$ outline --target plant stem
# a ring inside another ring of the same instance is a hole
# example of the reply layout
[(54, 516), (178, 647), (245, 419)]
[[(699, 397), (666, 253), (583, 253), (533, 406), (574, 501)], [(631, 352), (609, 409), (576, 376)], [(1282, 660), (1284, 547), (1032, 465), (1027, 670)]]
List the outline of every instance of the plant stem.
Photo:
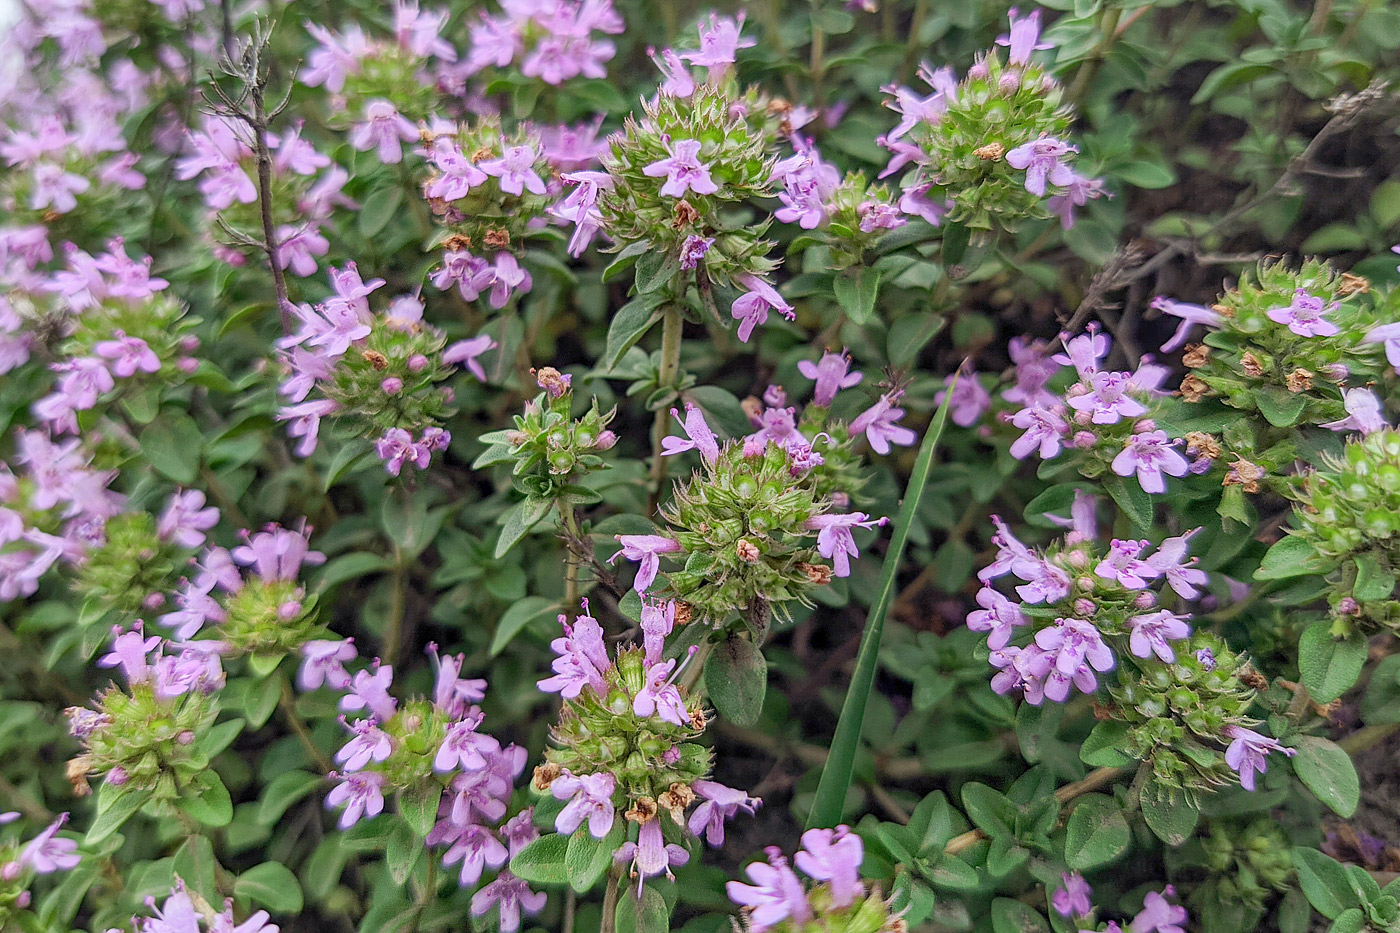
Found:
[(690, 659), (687, 667), (677, 682), (678, 686), (688, 692), (694, 691), (703, 671), (708, 656), (713, 652), (714, 643), (707, 638), (698, 645), (695, 653)]
[(616, 933), (616, 915), (620, 892), (621, 867), (614, 865), (609, 871), (602, 908), (600, 933)]
[(573, 889), (566, 890), (565, 897), (561, 933), (574, 933), (575, 919), (577, 904), (577, 896)]
[(1101, 35), (1099, 41), (1080, 65), (1066, 94), (1066, 99), (1072, 104), (1077, 105), (1096, 73), (1107, 52), (1117, 37), (1117, 28), (1122, 12), (1119, 7), (1110, 7), (1104, 11), (1100, 23)]
[(283, 677), (281, 685), (281, 692), (278, 703), (279, 709), (285, 722), (301, 743), (322, 773), (329, 774), (334, 768), (333, 762), (318, 748), (305, 724), (295, 709), (295, 699), (288, 681)]
[(824, 58), (826, 40), (824, 31), (815, 18), (819, 7), (815, 1), (811, 3), (811, 40), (809, 70), (812, 97), (814, 108), (819, 115), (824, 111), (823, 93), (823, 83), (825, 67)]
[[(683, 325), (682, 311), (678, 303), (672, 303), (666, 307), (663, 315), (661, 356), (657, 380), (659, 389), (673, 388), (678, 382)], [(670, 423), (668, 406), (664, 404), (656, 411), (652, 434), (652, 450), (653, 456), (650, 474), (650, 493), (647, 512), (653, 512), (660, 500), (667, 469), (667, 461), (662, 455), (662, 441), (669, 431)]]
[(579, 587), (580, 555), (576, 554), (572, 546), (576, 542), (584, 542), (575, 509), (560, 499), (557, 503), (561, 521), (566, 534), (565, 612), (572, 613), (579, 602), (580, 596)]
[(383, 663), (389, 665), (396, 664), (403, 637), (403, 625), (405, 616), (408, 576), (408, 568), (404, 557), (396, 546), (394, 555), (395, 562), (391, 583), (390, 604), (388, 617), (386, 621), (381, 653)]

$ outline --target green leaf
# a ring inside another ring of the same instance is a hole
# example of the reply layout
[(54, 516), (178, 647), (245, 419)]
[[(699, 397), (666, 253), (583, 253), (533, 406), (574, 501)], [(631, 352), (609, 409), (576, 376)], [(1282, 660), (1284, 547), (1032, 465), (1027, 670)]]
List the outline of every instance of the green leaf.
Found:
[(1317, 850), (1303, 847), (1295, 847), (1292, 851), (1293, 862), (1298, 872), (1299, 884), (1312, 907), (1328, 919), (1335, 919), (1346, 910), (1357, 906), (1358, 902), (1341, 864)]
[(1137, 532), (1145, 534), (1150, 530), (1154, 516), (1154, 506), (1151, 494), (1145, 491), (1136, 479), (1120, 477), (1115, 474), (1105, 474), (1101, 480), (1103, 486), (1128, 518)]
[(841, 820), (846, 794), (851, 782), (864, 724), (867, 702), (874, 685), (883, 626), (897, 582), (897, 573), (921, 499), (927, 485), (939, 439), (946, 425), (955, 383), (950, 385), (947, 395), (926, 432), (906, 490), (885, 557), (879, 594), (868, 616), (854, 671), (807, 822), (807, 828), (836, 826)]
[(1080, 749), (1080, 760), (1093, 767), (1121, 767), (1131, 764), (1133, 760), (1130, 756), (1121, 750), (1126, 745), (1128, 730), (1127, 723), (1109, 721), (1097, 722), (1088, 737), (1083, 742)]
[(670, 250), (651, 249), (637, 258), (635, 268), (635, 281), (637, 294), (646, 294), (663, 289), (669, 285), (680, 269), (679, 256)]
[(1286, 579), (1318, 573), (1320, 569), (1315, 567), (1316, 554), (1311, 545), (1304, 539), (1295, 535), (1285, 535), (1271, 546), (1254, 576), (1256, 580), (1269, 580)]
[(296, 876), (285, 866), (276, 862), (264, 862), (241, 874), (234, 883), (235, 896), (244, 897), (261, 905), (273, 912), (294, 915), (299, 913), (303, 906), (303, 895)]
[(1155, 835), (1169, 846), (1178, 846), (1184, 843), (1194, 831), (1200, 815), (1199, 810), (1189, 802), (1180, 790), (1161, 786), (1155, 781), (1151, 781), (1143, 788), (1140, 798), (1141, 809), (1146, 823)]
[(964, 807), (971, 821), (993, 839), (1013, 839), (1016, 807), (1007, 797), (988, 786), (977, 782), (969, 782), (963, 786), (961, 791)]
[(930, 883), (938, 887), (953, 890), (971, 890), (978, 886), (979, 880), (976, 870), (955, 855), (945, 854), (936, 859), (932, 867), (926, 874)]
[(494, 552), (495, 559), (499, 559), (511, 550), (549, 511), (553, 504), (551, 500), (528, 497), (512, 507), (505, 513), (501, 532), (496, 544)]
[(1050, 933), (1050, 927), (1043, 915), (1026, 904), (1010, 898), (998, 898), (992, 901), (991, 909), (992, 927), (993, 933)]
[(321, 776), (298, 770), (293, 770), (280, 775), (268, 783), (262, 794), (255, 820), (259, 825), (269, 827), (277, 824), (290, 806), (310, 793), (323, 780)]
[(1159, 162), (1139, 161), (1118, 167), (1112, 173), (1113, 177), (1139, 188), (1148, 189), (1160, 189), (1169, 187), (1176, 183), (1177, 179), (1176, 173), (1168, 166)]
[(399, 209), (403, 198), (403, 189), (397, 185), (376, 190), (365, 197), (357, 217), (357, 226), (361, 235), (367, 238), (372, 238), (382, 231)]
[(613, 853), (623, 844), (625, 835), (625, 820), (615, 820), (612, 829), (603, 839), (596, 839), (583, 827), (569, 836), (565, 859), (570, 884), (576, 893), (584, 893), (594, 886), (606, 873), (613, 862)]
[(198, 475), (203, 437), (198, 425), (188, 416), (173, 410), (165, 410), (141, 431), (139, 442), (142, 454), (151, 467), (175, 482), (185, 484), (193, 483)]
[(417, 786), (408, 788), (401, 792), (399, 800), (399, 811), (407, 823), (420, 838), (427, 836), (435, 824), (442, 794), (442, 786), (434, 779), (430, 778)]
[(233, 816), (233, 807), (229, 792), (216, 772), (207, 768), (196, 775), (184, 794), (174, 802), (177, 806), (201, 824), (215, 828), (228, 825)]
[(1305, 629), (1300, 639), (1298, 661), (1304, 685), (1314, 700), (1320, 703), (1328, 703), (1340, 697), (1357, 682), (1368, 656), (1367, 640), (1358, 632), (1345, 639), (1339, 640), (1332, 636), (1330, 622), (1323, 620), (1314, 623)]
[(1355, 812), (1360, 798), (1359, 780), (1352, 761), (1345, 751), (1329, 740), (1314, 736), (1299, 736), (1297, 746), (1297, 753), (1292, 759), (1293, 768), (1298, 777), (1318, 799), (1340, 816), (1347, 818)]
[(749, 639), (732, 634), (712, 652), (705, 665), (704, 678), (708, 696), (718, 712), (739, 727), (746, 728), (756, 724), (761, 714), (767, 683), (767, 665), (761, 650)]
[(967, 226), (955, 222), (946, 226), (942, 237), (941, 254), (942, 261), (945, 268), (958, 264), (964, 257), (971, 238), (971, 231)]
[(210, 840), (204, 836), (196, 834), (188, 837), (175, 854), (173, 862), (174, 872), (192, 889), (211, 902), (216, 902), (219, 898), (216, 871), (217, 862)]
[(610, 370), (617, 366), (623, 355), (642, 338), (661, 315), (659, 296), (640, 295), (623, 306), (613, 317), (608, 330), (604, 354), (600, 364), (601, 369)]
[(385, 862), (394, 883), (401, 886), (406, 883), (418, 858), (424, 851), (422, 837), (418, 835), (403, 821), (397, 821), (390, 833), (385, 850)]
[(84, 840), (84, 847), (92, 848), (113, 834), (151, 798), (150, 790), (137, 790), (126, 785), (118, 786), (104, 782), (97, 791), (97, 814), (90, 826)]
[(1369, 928), (1364, 911), (1360, 908), (1349, 908), (1341, 913), (1329, 927), (1327, 933), (1358, 933)]
[(1254, 392), (1253, 397), (1258, 408), (1271, 425), (1282, 428), (1290, 428), (1298, 423), (1306, 408), (1307, 396), (1302, 393), (1294, 393), (1283, 387), (1277, 386), (1265, 386)]
[[(533, 884), (552, 885), (565, 885), (570, 879), (567, 855), (570, 837), (555, 833), (550, 833), (541, 836), (530, 843), (510, 860), (509, 869), (515, 875)], [(577, 832), (587, 832), (586, 827), (581, 827)]]
[(616, 908), (615, 919), (615, 933), (670, 933), (669, 911), (662, 895), (654, 886), (644, 886), (638, 898), (635, 885), (628, 885), (620, 897)]
[(1352, 595), (1358, 601), (1376, 601), (1389, 599), (1394, 591), (1396, 584), (1396, 574), (1381, 565), (1380, 561), (1374, 553), (1364, 553), (1355, 558), (1357, 573)]
[(556, 614), (557, 604), (550, 600), (536, 596), (528, 596), (512, 605), (499, 619), (489, 650), (491, 656), (496, 656), (524, 629), (537, 620), (550, 618)]
[(339, 556), (328, 562), (321, 570), (317, 578), (317, 589), (323, 591), (341, 583), (367, 575), (392, 569), (392, 563), (384, 556), (367, 552), (359, 552)]
[(1092, 794), (1081, 798), (1076, 804), (1066, 824), (1066, 861), (1070, 868), (1080, 871), (1086, 871), (1114, 861), (1126, 852), (1131, 841), (1130, 829), (1126, 820), (1113, 799), (1104, 795)]
[(1276, 70), (1273, 65), (1242, 62), (1237, 61), (1221, 66), (1207, 76), (1190, 101), (1194, 105), (1207, 101), (1223, 90), (1248, 83), (1259, 77), (1272, 73)]
[(862, 326), (873, 318), (877, 299), (881, 276), (878, 270), (858, 266), (836, 276), (833, 282), (834, 293), (839, 303), (852, 322)]

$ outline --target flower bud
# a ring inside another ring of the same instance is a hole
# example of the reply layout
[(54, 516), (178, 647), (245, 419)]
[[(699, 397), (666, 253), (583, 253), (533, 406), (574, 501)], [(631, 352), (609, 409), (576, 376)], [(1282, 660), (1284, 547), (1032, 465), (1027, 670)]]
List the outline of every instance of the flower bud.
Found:
[(380, 385), (381, 390), (387, 395), (397, 395), (403, 390), (404, 384), (402, 379), (396, 376), (391, 376), (385, 378)]
[(415, 354), (407, 360), (407, 367), (410, 372), (416, 374), (427, 368), (429, 364), (429, 360), (425, 355), (419, 354)]

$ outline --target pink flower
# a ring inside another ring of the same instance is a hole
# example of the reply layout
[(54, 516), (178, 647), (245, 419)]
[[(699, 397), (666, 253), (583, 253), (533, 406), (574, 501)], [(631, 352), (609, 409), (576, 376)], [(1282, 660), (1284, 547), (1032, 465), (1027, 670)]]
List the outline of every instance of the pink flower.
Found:
[(68, 213), (77, 207), (76, 195), (87, 191), (92, 186), (87, 178), (68, 171), (62, 166), (47, 162), (41, 162), (32, 169), (33, 186), (28, 204), (34, 210), (50, 209), (58, 213)]
[(489, 176), (497, 177), (501, 191), (521, 197), (526, 189), (539, 196), (548, 193), (545, 184), (533, 167), (537, 157), (535, 149), (530, 144), (508, 147), (500, 158), (481, 162), (478, 167)]
[(351, 678), (343, 665), (357, 656), (352, 637), (341, 640), (311, 640), (302, 645), (301, 652), (304, 660), (298, 674), (298, 686), (304, 691), (316, 690), (324, 684), (336, 690), (343, 690), (350, 685)]
[(587, 604), (585, 600), (583, 613), (571, 625), (564, 614), (560, 614), (558, 619), (564, 629), (564, 636), (553, 640), (550, 647), (557, 655), (551, 666), (556, 675), (538, 682), (539, 689), (545, 692), (557, 692), (566, 699), (576, 698), (587, 686), (600, 696), (605, 689), (604, 672), (613, 667), (608, 657), (601, 626), (596, 620), (587, 614)]
[(214, 507), (205, 507), (206, 499), (205, 494), (198, 490), (177, 491), (172, 497), (157, 524), (157, 533), (160, 538), (186, 548), (196, 548), (203, 544), (206, 538), (203, 532), (212, 528), (219, 522), (220, 510)]
[(385, 164), (398, 164), (402, 159), (402, 142), (410, 142), (419, 139), (419, 131), (412, 123), (402, 116), (389, 100), (377, 99), (369, 102), (365, 107), (365, 119), (353, 126), (350, 136), (351, 145), (358, 150), (377, 149), (380, 161)]
[(654, 581), (659, 570), (659, 559), (661, 554), (673, 553), (681, 551), (681, 545), (673, 539), (659, 535), (615, 535), (622, 548), (608, 560), (613, 563), (620, 555), (631, 561), (639, 561), (640, 565), (634, 583), (634, 590), (643, 595)]
[(1111, 467), (1117, 475), (1125, 477), (1136, 474), (1143, 489), (1150, 493), (1160, 494), (1166, 491), (1163, 474), (1179, 477), (1185, 475), (1189, 468), (1189, 463), (1174, 447), (1163, 430), (1152, 430), (1133, 434), (1129, 436), (1122, 451), (1112, 460)]
[(346, 806), (338, 825), (343, 829), (348, 829), (364, 817), (372, 818), (383, 812), (384, 800), (382, 791), (385, 776), (376, 772), (355, 772), (344, 775), (331, 774), (343, 781), (327, 795), (326, 802), (328, 807)]
[(289, 420), (288, 436), (301, 438), (301, 442), (296, 446), (295, 451), (298, 456), (305, 457), (310, 456), (316, 449), (321, 418), (331, 414), (339, 408), (336, 402), (326, 399), (303, 402), (279, 409), (276, 420)]
[(700, 48), (696, 51), (680, 53), (680, 57), (689, 61), (692, 65), (711, 69), (722, 68), (735, 62), (738, 49), (756, 46), (756, 39), (741, 37), (741, 31), (746, 15), (741, 11), (737, 18), (722, 17), (711, 11), (707, 20), (699, 23)]
[(888, 522), (888, 518), (872, 519), (864, 512), (856, 512), (848, 514), (825, 514), (812, 517), (804, 522), (803, 528), (818, 531), (817, 543), (818, 553), (833, 561), (833, 571), (836, 577), (845, 577), (850, 575), (850, 558), (860, 556), (850, 530), (857, 527), (871, 528), (882, 526)]
[(1162, 353), (1172, 352), (1182, 346), (1189, 337), (1191, 328), (1196, 325), (1202, 325), (1209, 328), (1218, 328), (1224, 319), (1218, 312), (1202, 306), (1173, 300), (1165, 296), (1155, 296), (1149, 304), (1154, 309), (1181, 319), (1181, 323), (1170, 340), (1161, 347)]
[(1065, 917), (1086, 917), (1094, 910), (1091, 899), (1092, 889), (1078, 872), (1061, 874), (1062, 886), (1055, 890), (1051, 899), (1051, 905), (1056, 912)]
[(547, 900), (546, 892), (532, 892), (527, 883), (503, 870), (493, 881), (476, 892), (472, 898), (470, 912), (473, 917), (481, 917), (497, 906), (501, 933), (515, 933), (520, 927), (522, 909), (531, 916), (543, 909)]
[(1056, 702), (1063, 702), (1068, 698), (1071, 684), (1087, 695), (1097, 689), (1096, 672), (1105, 672), (1114, 668), (1116, 663), (1112, 650), (1105, 644), (1100, 633), (1091, 622), (1069, 618), (1055, 619), (1054, 626), (1036, 632), (1034, 643), (1052, 663), (1052, 669), (1047, 672), (1044, 688), (1045, 696)]
[(862, 372), (849, 372), (851, 359), (844, 350), (840, 353), (828, 351), (815, 363), (808, 360), (802, 360), (797, 363), (798, 370), (805, 377), (815, 382), (813, 403), (820, 406), (828, 407), (841, 389), (851, 388), (860, 383), (863, 377)]
[(1018, 9), (1012, 8), (1009, 13), (1011, 27), (1009, 33), (998, 37), (996, 41), (998, 45), (1009, 47), (1008, 62), (1014, 66), (1022, 66), (1028, 63), (1033, 51), (1053, 48), (1052, 44), (1040, 42), (1040, 11), (1036, 10), (1027, 17), (1018, 17)]
[(1264, 774), (1267, 770), (1266, 756), (1277, 750), (1290, 758), (1298, 753), (1296, 749), (1283, 747), (1275, 740), (1243, 727), (1231, 725), (1225, 728), (1224, 735), (1231, 741), (1225, 753), (1226, 763), (1238, 773), (1242, 787), (1249, 791), (1255, 790), (1255, 773)]
[(612, 774), (606, 772), (576, 776), (566, 771), (550, 783), (550, 792), (556, 799), (569, 801), (555, 819), (555, 828), (560, 834), (571, 835), (587, 820), (590, 834), (597, 839), (605, 839), (613, 825), (617, 813), (611, 798), (616, 790), (616, 781)]
[(748, 290), (736, 299), (731, 306), (731, 317), (742, 322), (737, 330), (741, 341), (747, 342), (756, 326), (767, 322), (769, 310), (775, 310), (788, 319), (796, 318), (793, 309), (767, 280), (758, 276), (746, 273), (736, 277), (737, 283)]
[(814, 829), (806, 831), (801, 838), (803, 849), (794, 856), (795, 867), (814, 879), (827, 882), (833, 905), (838, 908), (846, 907), (865, 894), (865, 889), (859, 878), (859, 869), (863, 860), (863, 845), (861, 837), (851, 832), (848, 826), (842, 825), (833, 829)]
[(1071, 169), (1061, 161), (1068, 154), (1078, 152), (1077, 148), (1052, 137), (1043, 137), (1012, 149), (1005, 156), (1006, 162), (1014, 168), (1026, 171), (1024, 186), (1027, 191), (1039, 197), (1045, 195), (1047, 183), (1060, 187), (1068, 187), (1074, 178)]
[(39, 874), (46, 874), (62, 870), (70, 870), (81, 863), (81, 856), (77, 854), (78, 843), (74, 840), (58, 837), (57, 833), (67, 821), (68, 814), (64, 813), (23, 847), (18, 858), (19, 864), (26, 865)]
[(689, 853), (679, 845), (665, 843), (662, 828), (662, 820), (658, 817), (642, 825), (636, 843), (626, 842), (616, 852), (614, 858), (617, 862), (632, 861), (632, 875), (638, 877), (638, 897), (646, 878), (664, 874), (668, 879), (675, 880), (670, 866), (682, 866), (689, 861)]
[(762, 802), (757, 798), (748, 796), (745, 792), (711, 781), (702, 779), (692, 782), (691, 787), (700, 801), (689, 817), (688, 828), (692, 834), (698, 837), (703, 834), (709, 845), (716, 848), (723, 845), (725, 822), (733, 818), (741, 808), (751, 815)]
[(905, 413), (903, 409), (895, 406), (900, 393), (892, 393), (882, 396), (869, 408), (854, 419), (849, 426), (852, 435), (864, 432), (872, 450), (878, 454), (889, 454), (892, 445), (909, 446), (915, 443), (917, 436), (913, 431), (896, 423)]
[(487, 379), (486, 372), (477, 357), (496, 347), (497, 343), (488, 335), (483, 334), (476, 337), (455, 342), (444, 349), (442, 359), (445, 364), (463, 365), (480, 381), (485, 383)]
[(1344, 408), (1347, 413), (1345, 418), (1320, 425), (1334, 431), (1359, 431), (1363, 436), (1384, 429), (1387, 425), (1382, 412), (1382, 403), (1373, 392), (1365, 388), (1349, 388), (1343, 393)]
[(1130, 651), (1135, 657), (1146, 658), (1154, 654), (1163, 662), (1169, 664), (1174, 663), (1176, 654), (1168, 642), (1188, 638), (1191, 630), (1187, 622), (1176, 614), (1167, 610), (1132, 617), (1127, 621), (1130, 629)]
[(750, 863), (744, 871), (753, 884), (732, 881), (726, 882), (726, 892), (730, 900), (747, 909), (749, 928), (753, 933), (761, 933), (789, 918), (799, 928), (814, 917), (802, 884), (777, 847), (769, 847), (766, 851), (769, 861)]
[(1298, 288), (1289, 307), (1271, 309), (1266, 313), (1268, 318), (1276, 323), (1285, 324), (1292, 333), (1302, 337), (1333, 336), (1339, 333), (1339, 328), (1324, 317), (1340, 305), (1335, 301), (1329, 305), (1325, 305), (1322, 299), (1311, 295), (1304, 289)]
[(1007, 647), (1017, 628), (1026, 625), (1027, 621), (1019, 604), (1013, 602), (988, 584), (979, 591), (977, 601), (982, 608), (969, 613), (966, 622), (968, 628), (973, 631), (989, 633), (987, 644), (993, 651)]
[(424, 193), (427, 197), (451, 202), (465, 197), (474, 187), (483, 183), (489, 176), (472, 162), (453, 141), (444, 137), (438, 137), (433, 143), (428, 158), (441, 172), (424, 186)]
[(113, 374), (119, 378), (128, 378), (134, 375), (138, 370), (145, 373), (155, 373), (160, 371), (160, 360), (143, 339), (129, 336), (118, 329), (114, 334), (114, 339), (98, 342), (94, 347), (95, 354), (109, 361)]
[(717, 462), (719, 454), (719, 445), (701, 410), (691, 402), (685, 404), (685, 416), (683, 421), (675, 408), (671, 409), (671, 416), (681, 423), (688, 439), (684, 440), (670, 435), (662, 439), (662, 456), (669, 456), (692, 450), (698, 451), (706, 463), (712, 466)]
[(393, 669), (391, 665), (381, 665), (377, 660), (371, 669), (356, 672), (349, 685), (349, 691), (340, 701), (340, 709), (347, 712), (364, 709), (381, 722), (386, 722), (394, 716), (397, 708), (397, 701), (389, 694), (388, 689), (392, 683)]
[(699, 140), (683, 139), (668, 143), (667, 147), (670, 157), (651, 163), (643, 168), (644, 174), (650, 177), (664, 177), (668, 178), (659, 191), (662, 195), (679, 198), (691, 191), (702, 195), (715, 193), (719, 186), (712, 180), (708, 167), (698, 159), (702, 144)]

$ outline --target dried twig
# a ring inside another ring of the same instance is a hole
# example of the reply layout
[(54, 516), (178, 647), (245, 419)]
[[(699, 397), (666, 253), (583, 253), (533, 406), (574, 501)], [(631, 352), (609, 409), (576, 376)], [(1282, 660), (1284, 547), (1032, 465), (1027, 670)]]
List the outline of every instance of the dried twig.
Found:
[[(264, 250), (271, 273), (284, 333), (290, 333), (293, 326), (293, 308), (289, 300), (284, 273), (279, 260), (279, 243), (273, 217), (271, 170), (272, 158), (268, 140), (269, 125), (289, 103), (294, 75), (280, 101), (269, 109), (267, 97), (271, 60), (267, 53), (275, 23), (260, 19), (255, 25), (253, 36), (245, 41), (228, 41), (219, 58), (220, 75), (210, 74), (210, 86), (202, 94), (211, 113), (242, 123), (247, 128), (257, 164), (259, 205), (263, 237), (262, 242), (232, 229), (220, 218), (220, 226), (239, 245)], [(228, 78), (236, 89), (228, 89), (219, 81)]]

